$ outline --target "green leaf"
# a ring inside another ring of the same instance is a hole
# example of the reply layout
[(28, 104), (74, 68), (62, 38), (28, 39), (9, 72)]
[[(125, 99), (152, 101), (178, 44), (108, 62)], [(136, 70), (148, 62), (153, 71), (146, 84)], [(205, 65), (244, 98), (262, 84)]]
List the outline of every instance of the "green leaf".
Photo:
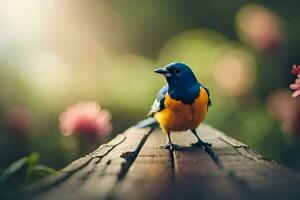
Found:
[(24, 166), (26, 165), (28, 161), (28, 157), (24, 157), (16, 161), (9, 165), (9, 166), (3, 173), (0, 177), (0, 182), (1, 182), (7, 179), (8, 178), (23, 167)]
[(28, 166), (27, 170), (26, 177), (25, 181), (28, 182), (32, 180), (32, 176), (34, 168), (38, 165), (40, 158), (39, 154), (35, 152), (31, 154), (28, 158)]
[(50, 167), (43, 165), (37, 165), (36, 167), (35, 165), (34, 172), (43, 172), (49, 174), (49, 175), (56, 174), (57, 172), (56, 170)]
[[(16, 177), (18, 176), (11, 176), (15, 174), (15, 173), (24, 169), (26, 174), (25, 173), (25, 177), (21, 176), (22, 178), (18, 177), (19, 178), (20, 179), (16, 181), (21, 184), (30, 182), (43, 178), (43, 177), (57, 173), (57, 171), (47, 166), (43, 165), (39, 165), (39, 162), (40, 158), (39, 154), (34, 152), (30, 156), (24, 157), (12, 163), (3, 173), (0, 177), (0, 182), (3, 181), (7, 180), (9, 178), (18, 178)], [(12, 179), (11, 179), (9, 180), (14, 180)]]
[(57, 172), (57, 171), (47, 166), (41, 165), (36, 165), (33, 170), (31, 174), (30, 179), (29, 181), (32, 182), (40, 179), (50, 175), (58, 173)]

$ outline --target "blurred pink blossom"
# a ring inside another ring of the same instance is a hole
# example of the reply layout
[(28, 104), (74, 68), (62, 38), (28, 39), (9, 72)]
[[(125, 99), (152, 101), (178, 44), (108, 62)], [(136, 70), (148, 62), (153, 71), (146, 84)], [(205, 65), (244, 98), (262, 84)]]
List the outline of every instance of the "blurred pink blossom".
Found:
[(282, 130), (286, 133), (296, 137), (300, 137), (300, 104), (299, 99), (296, 99), (290, 98), (290, 92), (286, 90), (279, 90), (272, 93), (271, 94), (268, 99), (268, 108), (273, 117), (282, 123), (281, 124)]
[(82, 134), (88, 137), (88, 139), (95, 140), (102, 140), (103, 136), (108, 134), (111, 132), (112, 128), (110, 121), (111, 117), (110, 113), (106, 110), (101, 109), (101, 108), (96, 102), (92, 102), (80, 102), (70, 106), (61, 114), (59, 118), (60, 122), (60, 129), (63, 135), (68, 136), (78, 134)]
[(294, 98), (298, 96), (300, 96), (300, 66), (295, 65), (294, 64), (291, 72), (293, 72), (291, 73), (297, 76), (296, 81), (295, 79), (295, 83), (291, 84), (290, 85), (290, 89), (294, 90), (293, 95), (292, 93), (292, 97), (294, 97)]
[(283, 43), (283, 31), (281, 23), (279, 17), (273, 12), (265, 7), (258, 5), (248, 5), (241, 9), (238, 15), (238, 19), (237, 23), (239, 31), (239, 34), (242, 40), (251, 45), (255, 48), (263, 52), (267, 52), (279, 46)]
[(32, 123), (32, 118), (31, 114), (29, 110), (23, 107), (14, 107), (10, 109), (9, 109), (7, 113), (7, 122), (8, 128), (12, 131), (23, 133), (27, 133), (31, 127)]

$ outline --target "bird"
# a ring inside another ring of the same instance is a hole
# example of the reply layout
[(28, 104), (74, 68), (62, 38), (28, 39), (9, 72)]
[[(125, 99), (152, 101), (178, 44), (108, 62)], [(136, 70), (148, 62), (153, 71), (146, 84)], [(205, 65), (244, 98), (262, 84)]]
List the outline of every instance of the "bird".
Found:
[(153, 71), (156, 73), (161, 74), (166, 78), (167, 84), (161, 88), (156, 97), (147, 116), (152, 117), (158, 122), (163, 132), (167, 135), (166, 142), (163, 147), (172, 151), (176, 149), (180, 149), (180, 146), (172, 143), (171, 138), (171, 132), (191, 130), (192, 134), (197, 138), (197, 142), (191, 145), (203, 147), (206, 150), (212, 146), (211, 144), (201, 140), (197, 133), (196, 129), (204, 119), (208, 112), (208, 108), (212, 105), (209, 89), (199, 82), (189, 66), (180, 62), (174, 62)]

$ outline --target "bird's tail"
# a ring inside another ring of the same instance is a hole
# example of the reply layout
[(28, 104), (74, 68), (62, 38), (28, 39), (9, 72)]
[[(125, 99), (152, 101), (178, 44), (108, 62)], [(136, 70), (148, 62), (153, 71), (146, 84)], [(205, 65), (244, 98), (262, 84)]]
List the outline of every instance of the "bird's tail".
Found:
[(138, 122), (136, 126), (139, 128), (151, 127), (153, 129), (159, 126), (159, 124), (154, 118), (150, 117), (148, 118), (147, 118), (139, 122)]

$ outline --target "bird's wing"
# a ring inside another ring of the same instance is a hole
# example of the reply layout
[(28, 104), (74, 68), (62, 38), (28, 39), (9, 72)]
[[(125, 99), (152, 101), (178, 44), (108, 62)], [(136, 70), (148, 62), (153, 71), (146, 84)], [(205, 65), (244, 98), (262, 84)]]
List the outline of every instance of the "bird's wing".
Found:
[(200, 85), (204, 88), (208, 95), (208, 103), (207, 110), (209, 106), (212, 106), (212, 103), (209, 89), (204, 85), (202, 84)]
[(165, 97), (165, 95), (168, 91), (168, 85), (165, 85), (165, 86), (161, 88), (157, 95), (157, 97), (153, 103), (151, 107), (151, 109), (149, 113), (148, 112), (147, 116), (153, 117), (153, 116), (155, 113), (160, 111), (164, 109), (165, 107), (164, 103)]
[(208, 96), (207, 111), (208, 109), (208, 107), (212, 105), (211, 103), (211, 99), (209, 90), (206, 86), (201, 83), (200, 82), (200, 87), (203, 87), (206, 92)]

